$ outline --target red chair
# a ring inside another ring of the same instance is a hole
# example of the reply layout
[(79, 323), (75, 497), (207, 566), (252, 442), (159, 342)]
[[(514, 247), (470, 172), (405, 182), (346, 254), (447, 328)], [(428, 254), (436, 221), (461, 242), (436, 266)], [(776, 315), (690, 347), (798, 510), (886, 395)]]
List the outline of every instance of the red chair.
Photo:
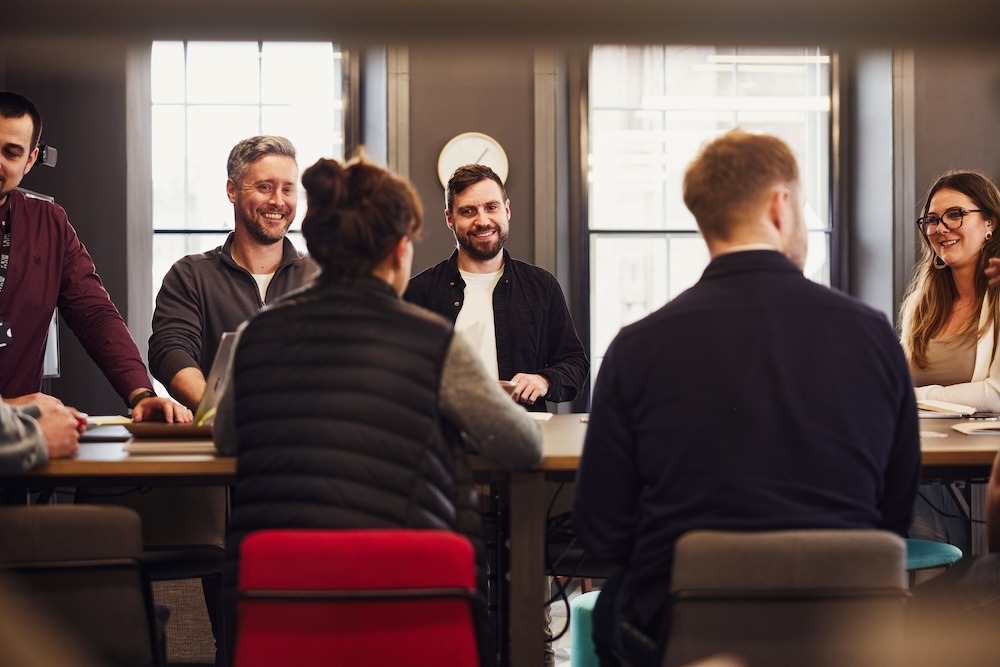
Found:
[(240, 667), (272, 666), (281, 664), (408, 667), (475, 666), (480, 665), (475, 606), (483, 604), (476, 587), (474, 552), (468, 540), (452, 532), (431, 530), (312, 530), (286, 529), (255, 532), (243, 540), (240, 551), (239, 595), (237, 603), (235, 666)]

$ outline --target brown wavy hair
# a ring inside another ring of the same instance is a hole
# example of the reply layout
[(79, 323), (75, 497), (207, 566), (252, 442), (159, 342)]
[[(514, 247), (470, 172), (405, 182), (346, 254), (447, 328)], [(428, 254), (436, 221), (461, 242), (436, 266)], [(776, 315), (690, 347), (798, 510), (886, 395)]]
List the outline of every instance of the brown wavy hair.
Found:
[(411, 183), (365, 160), (362, 154), (342, 164), (334, 159), (320, 159), (303, 173), (302, 182), (307, 194), (307, 210), (302, 225), (302, 232), (311, 255), (322, 268), (325, 276), (337, 278), (357, 278), (369, 275), (388, 255), (400, 239), (407, 236), (416, 240), (422, 225), (422, 205)]
[[(916, 368), (926, 368), (929, 341), (946, 323), (958, 294), (951, 268), (935, 269), (933, 264), (938, 259), (929, 239), (921, 232), (923, 252), (914, 269), (914, 275), (901, 306), (900, 317), (901, 341), (908, 360)], [(1000, 219), (1000, 190), (986, 175), (974, 170), (954, 170), (941, 175), (930, 188), (924, 200), (921, 217), (926, 216), (933, 196), (942, 189), (954, 190), (967, 196), (975, 202), (984, 219), (994, 223), (994, 234), (986, 243), (977, 264), (974, 286), (978, 304), (988, 298), (987, 319), (980, 321), (980, 307), (958, 333), (972, 345), (997, 323), (998, 290), (989, 288), (984, 271), (990, 258), (1000, 257), (1000, 228), (996, 225)], [(994, 354), (997, 345), (994, 339)]]

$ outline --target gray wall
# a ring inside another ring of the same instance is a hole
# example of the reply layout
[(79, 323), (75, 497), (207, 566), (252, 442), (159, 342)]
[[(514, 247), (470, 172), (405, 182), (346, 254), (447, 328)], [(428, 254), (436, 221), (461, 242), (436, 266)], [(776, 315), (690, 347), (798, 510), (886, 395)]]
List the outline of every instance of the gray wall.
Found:
[[(1000, 181), (1000, 49), (995, 44), (989, 49), (961, 51), (957, 49), (919, 50), (915, 52), (916, 75), (914, 92), (916, 205), (920, 207), (931, 184), (943, 172), (949, 169), (976, 169), (984, 172), (996, 182)], [(915, 218), (918, 210), (909, 212)]]
[(467, 131), (482, 131), (498, 140), (508, 155), (510, 169), (505, 188), (511, 201), (510, 239), (507, 247), (513, 256), (531, 262), (534, 258), (533, 84), (533, 48), (522, 46), (439, 47), (421, 45), (409, 48), (410, 102), (410, 155), (409, 176), (420, 194), (425, 210), (425, 228), (422, 242), (415, 247), (414, 274), (448, 256), (455, 247), (455, 239), (444, 222), (444, 189), (437, 178), (437, 161), (440, 150), (454, 135)]
[[(4, 87), (23, 93), (36, 103), (43, 118), (43, 140), (58, 149), (58, 165), (54, 168), (36, 166), (24, 179), (21, 186), (53, 196), (67, 210), (72, 225), (93, 257), (107, 289), (127, 321), (129, 279), (126, 267), (126, 159), (125, 48), (117, 44), (68, 41), (33, 44), (31, 49), (11, 48), (4, 55)], [(63, 322), (61, 326), (61, 378), (52, 381), (51, 392), (67, 403), (92, 414), (120, 414), (126, 407)]]

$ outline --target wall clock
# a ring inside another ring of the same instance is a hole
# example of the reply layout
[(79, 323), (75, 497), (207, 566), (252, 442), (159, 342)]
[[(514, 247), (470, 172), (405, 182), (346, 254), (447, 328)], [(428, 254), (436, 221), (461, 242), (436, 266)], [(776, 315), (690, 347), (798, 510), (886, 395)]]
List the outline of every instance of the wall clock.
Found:
[(490, 167), (498, 175), (502, 182), (506, 181), (509, 169), (508, 158), (501, 144), (495, 139), (483, 133), (477, 132), (465, 132), (457, 135), (447, 142), (440, 152), (437, 166), (439, 179), (442, 185), (447, 187), (447, 182), (456, 168), (468, 164), (481, 164)]

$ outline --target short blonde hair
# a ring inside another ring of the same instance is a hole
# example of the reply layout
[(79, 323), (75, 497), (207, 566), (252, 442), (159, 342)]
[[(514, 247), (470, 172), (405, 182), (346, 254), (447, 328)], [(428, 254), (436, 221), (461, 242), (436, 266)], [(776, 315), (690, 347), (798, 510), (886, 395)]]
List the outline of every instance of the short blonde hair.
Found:
[(695, 218), (699, 228), (706, 238), (728, 239), (734, 226), (741, 224), (747, 212), (761, 202), (770, 188), (777, 184), (798, 184), (799, 172), (796, 158), (787, 144), (778, 137), (733, 129), (706, 144), (685, 172), (683, 191), (684, 202)]

